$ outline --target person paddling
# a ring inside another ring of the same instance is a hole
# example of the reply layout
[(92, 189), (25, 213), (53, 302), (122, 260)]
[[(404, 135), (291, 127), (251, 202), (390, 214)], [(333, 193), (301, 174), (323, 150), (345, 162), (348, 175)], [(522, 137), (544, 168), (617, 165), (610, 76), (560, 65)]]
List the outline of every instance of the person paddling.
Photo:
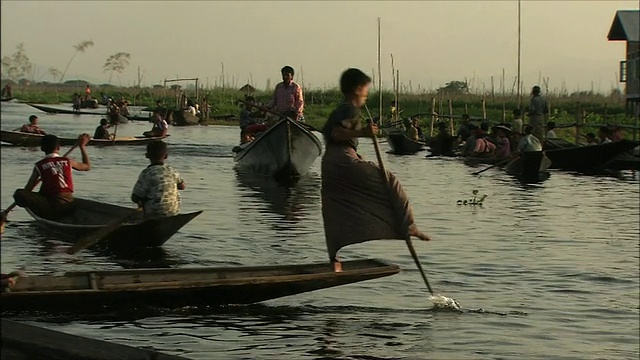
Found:
[(142, 202), (146, 218), (154, 218), (172, 216), (179, 214), (180, 210), (180, 196), (178, 190), (184, 190), (186, 187), (185, 183), (177, 171), (170, 166), (165, 164), (168, 154), (167, 145), (164, 141), (157, 140), (148, 144), (145, 156), (149, 159), (150, 165), (141, 172), (135, 185), (131, 197), (132, 201), (139, 204)]
[(94, 133), (93, 139), (111, 139), (111, 135), (107, 129), (110, 127), (108, 120), (103, 118), (102, 120), (101, 118), (100, 124), (96, 129)]
[(304, 122), (304, 118), (303, 114), (304, 108), (304, 101), (302, 89), (297, 83), (293, 81), (294, 73), (294, 69), (290, 66), (286, 66), (281, 69), (282, 79), (283, 81), (277, 84), (274, 91), (272, 99), (268, 104), (267, 107), (278, 113), (285, 115), (297, 121)]
[(45, 131), (42, 130), (38, 125), (38, 117), (35, 115), (31, 115), (29, 118), (29, 124), (26, 124), (21, 127), (19, 131), (21, 132), (37, 134), (46, 135)]
[(154, 111), (153, 116), (153, 122), (154, 120), (153, 126), (151, 130), (143, 133), (144, 137), (166, 137), (168, 132), (168, 124), (166, 121), (158, 111)]
[[(89, 171), (92, 167), (86, 150), (86, 146), (90, 138), (88, 134), (81, 134), (78, 139), (78, 143), (82, 156), (82, 163), (66, 157), (62, 157), (58, 154), (60, 149), (59, 139), (53, 135), (45, 135), (41, 141), (41, 149), (47, 156), (36, 163), (31, 176), (24, 188), (16, 190), (14, 194), (14, 200), (18, 206), (28, 208), (37, 215), (46, 219), (53, 220), (65, 216), (73, 210), (74, 200), (73, 196), (74, 186), (72, 175), (72, 169), (79, 171)], [(40, 179), (42, 183), (39, 192), (32, 192)]]
[(340, 89), (344, 97), (343, 102), (331, 114), (321, 131), (325, 139), (326, 148), (322, 160), (321, 167), (322, 189), (321, 187), (322, 209), (326, 242), (329, 257), (335, 272), (342, 272), (342, 266), (336, 254), (343, 247), (350, 244), (379, 239), (405, 239), (407, 233), (423, 240), (429, 240), (428, 236), (420, 231), (415, 224), (411, 207), (405, 193), (395, 176), (389, 172), (385, 173), (389, 184), (381, 177), (381, 170), (376, 164), (363, 160), (357, 151), (359, 137), (370, 137), (378, 133), (378, 126), (370, 124), (363, 129), (361, 125), (360, 110), (367, 100), (371, 78), (361, 71), (353, 68), (345, 71), (340, 78)]

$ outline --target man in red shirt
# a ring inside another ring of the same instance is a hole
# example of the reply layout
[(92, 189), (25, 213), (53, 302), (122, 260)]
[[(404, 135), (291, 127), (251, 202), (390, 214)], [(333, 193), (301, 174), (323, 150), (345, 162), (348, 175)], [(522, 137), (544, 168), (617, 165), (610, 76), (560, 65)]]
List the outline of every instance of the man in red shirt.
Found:
[(284, 66), (281, 71), (283, 81), (276, 85), (272, 99), (267, 106), (274, 111), (290, 117), (295, 120), (304, 122), (303, 112), (304, 108), (304, 102), (302, 89), (298, 84), (293, 81), (294, 72), (293, 68), (289, 66)]
[[(73, 188), (72, 169), (80, 171), (88, 171), (91, 167), (89, 157), (86, 151), (86, 145), (91, 137), (87, 134), (82, 134), (78, 139), (78, 143), (82, 156), (82, 163), (66, 157), (61, 157), (58, 153), (60, 149), (59, 140), (55, 135), (45, 135), (41, 141), (41, 150), (46, 154), (45, 158), (36, 163), (33, 172), (24, 189), (18, 189), (14, 194), (14, 199), (17, 205), (28, 208), (37, 215), (50, 220), (62, 217), (73, 210)], [(39, 192), (32, 192), (39, 180), (43, 181)]]

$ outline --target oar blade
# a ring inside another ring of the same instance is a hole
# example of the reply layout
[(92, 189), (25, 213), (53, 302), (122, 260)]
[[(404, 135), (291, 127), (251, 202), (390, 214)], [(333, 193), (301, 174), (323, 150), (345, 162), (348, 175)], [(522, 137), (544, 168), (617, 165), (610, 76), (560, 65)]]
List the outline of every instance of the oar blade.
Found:
[(142, 210), (142, 208), (137, 208), (132, 211), (127, 213), (123, 216), (90, 234), (76, 242), (74, 245), (67, 250), (67, 254), (74, 254), (95, 244), (99, 242), (117, 229), (125, 222)]

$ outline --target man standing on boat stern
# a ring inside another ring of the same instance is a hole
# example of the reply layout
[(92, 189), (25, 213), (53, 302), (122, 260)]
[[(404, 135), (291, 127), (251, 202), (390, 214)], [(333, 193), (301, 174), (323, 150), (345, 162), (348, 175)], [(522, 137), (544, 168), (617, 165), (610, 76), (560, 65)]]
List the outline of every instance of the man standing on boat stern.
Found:
[(533, 135), (540, 140), (544, 140), (544, 125), (548, 122), (549, 110), (547, 102), (545, 98), (541, 96), (541, 91), (540, 87), (536, 85), (532, 88), (529, 112), (529, 123), (533, 128)]
[[(87, 171), (91, 169), (89, 157), (86, 150), (86, 146), (90, 138), (89, 134), (81, 134), (78, 139), (78, 143), (82, 156), (82, 162), (78, 162), (58, 154), (60, 149), (59, 139), (53, 135), (45, 135), (41, 141), (41, 150), (46, 154), (45, 158), (36, 163), (33, 172), (24, 189), (17, 189), (14, 194), (14, 200), (18, 206), (28, 208), (40, 217), (53, 220), (64, 216), (73, 210), (73, 187), (72, 169), (80, 171)], [(32, 192), (39, 180), (43, 181), (39, 192)]]
[(275, 88), (272, 100), (269, 102), (267, 107), (274, 111), (289, 117), (297, 121), (304, 122), (303, 109), (304, 111), (304, 102), (302, 89), (298, 84), (293, 81), (294, 74), (294, 70), (291, 66), (286, 66), (281, 69), (281, 72), (283, 81), (277, 84)]

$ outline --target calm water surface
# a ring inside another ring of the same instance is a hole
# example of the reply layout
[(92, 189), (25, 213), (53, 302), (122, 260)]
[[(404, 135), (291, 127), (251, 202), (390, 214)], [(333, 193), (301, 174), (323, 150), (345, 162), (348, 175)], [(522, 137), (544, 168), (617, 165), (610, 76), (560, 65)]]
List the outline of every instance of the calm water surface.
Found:
[[(138, 310), (95, 316), (33, 316), (20, 318), (52, 329), (175, 354), (194, 359), (635, 359), (639, 357), (639, 260), (639, 183), (637, 174), (627, 173), (625, 178), (588, 177), (556, 172), (541, 186), (525, 187), (498, 170), (490, 170), (477, 177), (470, 174), (479, 168), (470, 168), (455, 160), (426, 159), (423, 155), (400, 157), (385, 155), (388, 168), (397, 174), (411, 198), (419, 225), (434, 238), (430, 243), (414, 242), (435, 291), (459, 300), (466, 312), (432, 311), (428, 294), (403, 241), (379, 241), (355, 245), (340, 252), (344, 259), (377, 257), (399, 264), (404, 270), (396, 276), (280, 299), (253, 306), (218, 309)], [(285, 189), (263, 179), (252, 179), (236, 172), (230, 150), (237, 143), (238, 129), (234, 127), (199, 126), (171, 129), (169, 162), (185, 177), (188, 189), (182, 192), (182, 211), (206, 210), (157, 251), (145, 251), (126, 257), (83, 250), (73, 262), (51, 250), (59, 241), (36, 230), (29, 215), (19, 207), (12, 213), (2, 241), (2, 272), (9, 272), (24, 264), (30, 274), (78, 270), (168, 266), (172, 267), (295, 264), (326, 261), (320, 202), (320, 160), (316, 161), (309, 175), (293, 188)], [(143, 147), (89, 148), (93, 170), (74, 174), (77, 196), (133, 207), (128, 198), (140, 171), (147, 165)], [(100, 119), (95, 116), (46, 115), (21, 104), (2, 103), (1, 129), (15, 129), (36, 112), (45, 130), (63, 136), (92, 133)], [(1, 203), (3, 208), (12, 202), (12, 192), (26, 183), (33, 163), (43, 156), (38, 150), (2, 146), (1, 151)], [(137, 122), (119, 126), (118, 135), (137, 135), (150, 128), (150, 124)], [(472, 198), (473, 189), (487, 195), (483, 208), (456, 205), (457, 200)], [(371, 143), (364, 140), (360, 152), (368, 159), (375, 160)]]

